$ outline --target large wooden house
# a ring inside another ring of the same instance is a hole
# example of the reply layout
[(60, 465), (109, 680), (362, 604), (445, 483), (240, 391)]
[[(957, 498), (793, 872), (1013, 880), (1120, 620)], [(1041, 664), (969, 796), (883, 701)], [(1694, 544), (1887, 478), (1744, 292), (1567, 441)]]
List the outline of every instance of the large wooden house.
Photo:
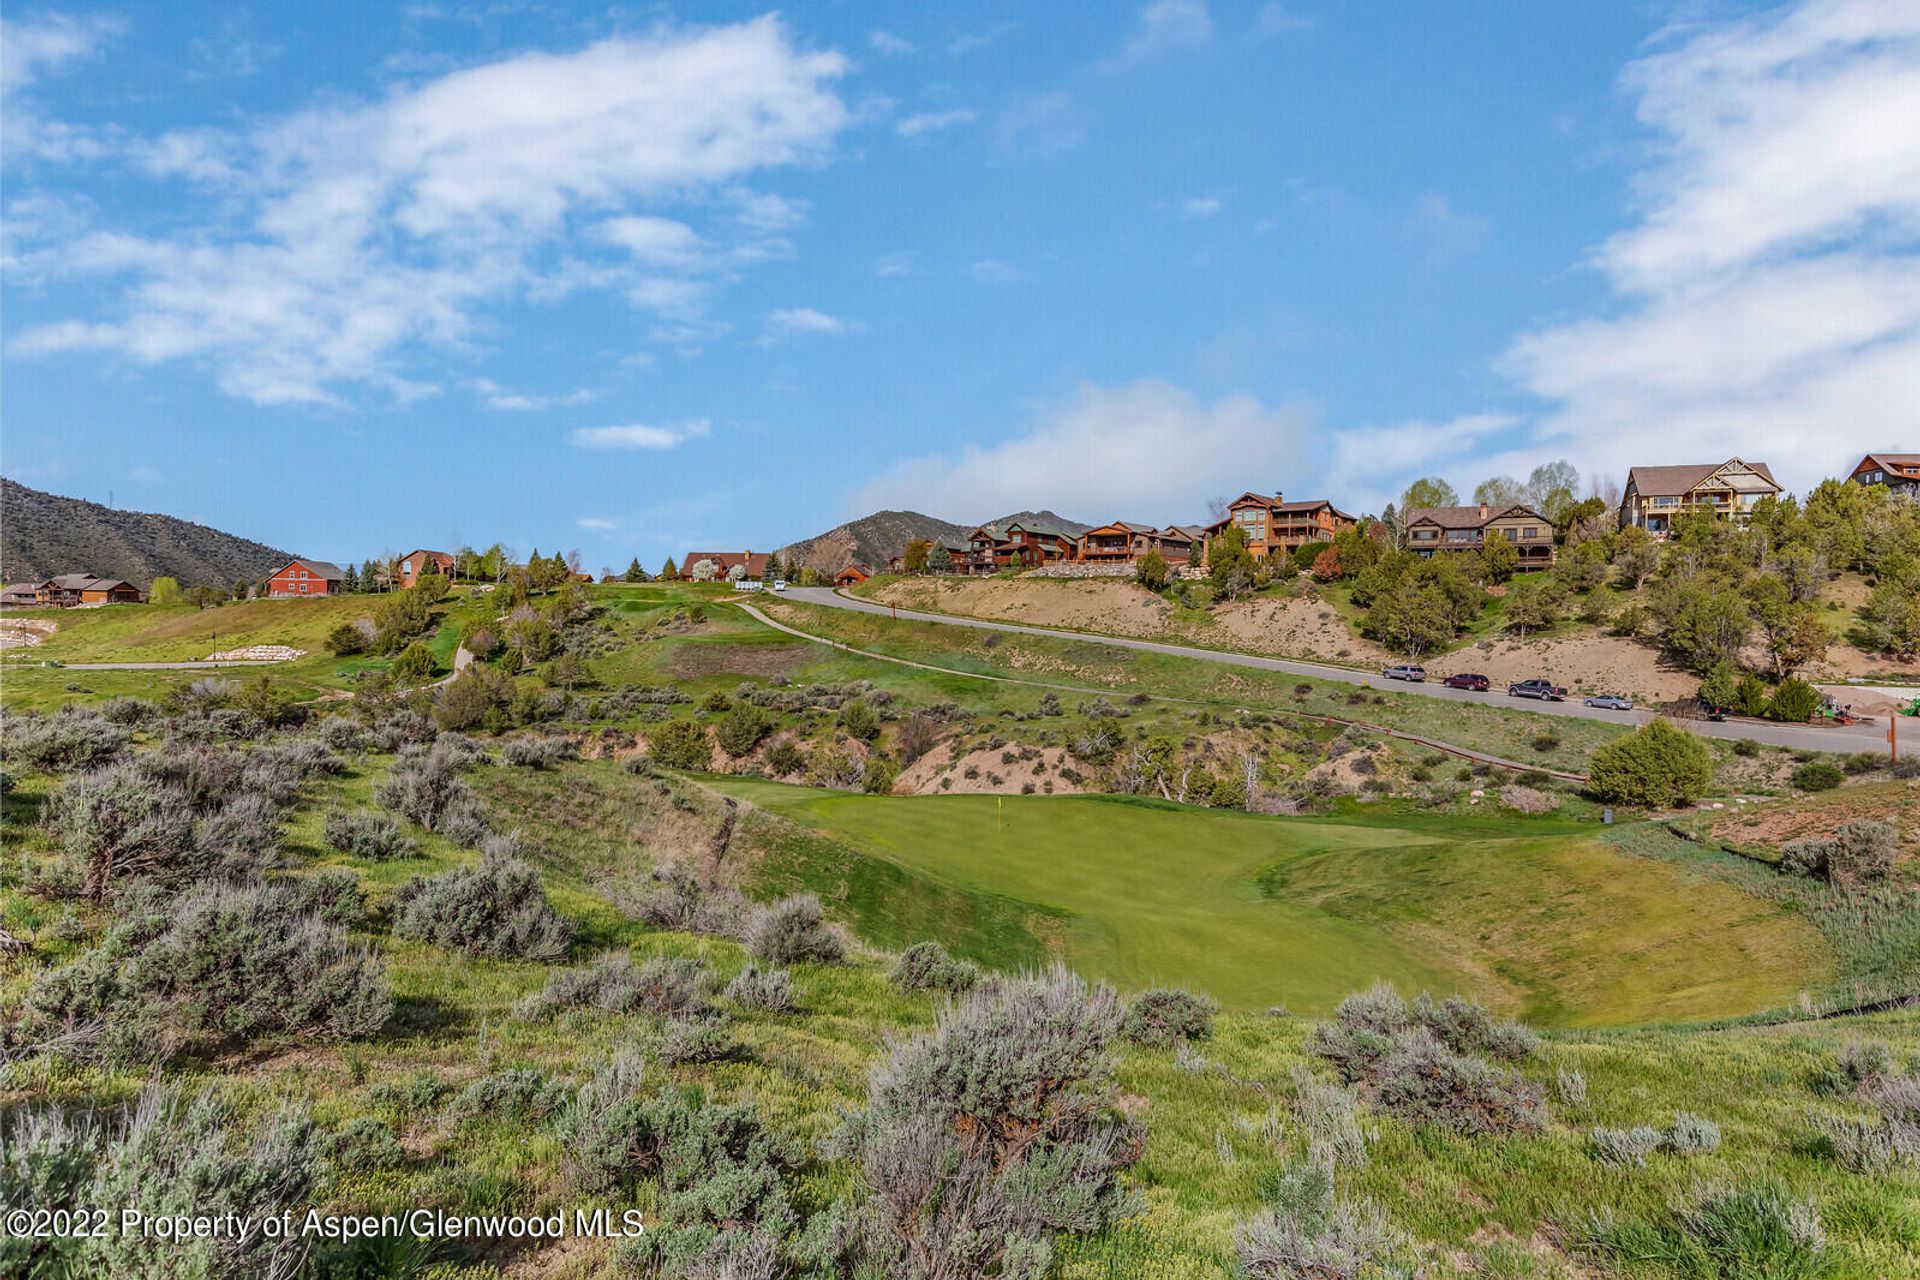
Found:
[(1736, 458), (1721, 463), (1631, 467), (1620, 505), (1620, 527), (1636, 526), (1662, 538), (1671, 532), (1673, 520), (1680, 515), (1706, 511), (1744, 527), (1759, 499), (1780, 494), (1782, 490), (1765, 463), (1748, 463)]
[(1174, 526), (1163, 528), (1128, 522), (1115, 522), (1086, 531), (1077, 538), (1075, 559), (1081, 563), (1131, 565), (1151, 551), (1156, 551), (1171, 564), (1186, 563), (1192, 546), (1203, 536), (1199, 529)]
[(124, 580), (105, 579), (89, 573), (73, 573), (53, 577), (35, 585), (34, 602), (39, 605), (61, 607), (121, 603), (139, 603), (144, 597), (138, 586)]
[(1548, 519), (1533, 508), (1520, 504), (1495, 509), (1482, 504), (1475, 506), (1409, 508), (1403, 516), (1403, 542), (1406, 549), (1424, 558), (1446, 551), (1477, 551), (1500, 539), (1515, 546), (1521, 568), (1549, 567), (1555, 560), (1554, 527)]
[(1004, 525), (981, 526), (969, 532), (965, 565), (956, 567), (960, 572), (987, 577), (1000, 571), (1025, 569), (1075, 558), (1077, 548), (1076, 539), (1063, 531), (1034, 523), (1015, 521)]
[(1849, 478), (1856, 484), (1885, 486), (1892, 493), (1920, 498), (1920, 453), (1869, 453), (1853, 470)]
[(1204, 528), (1204, 535), (1209, 542), (1231, 526), (1239, 528), (1246, 536), (1248, 550), (1257, 557), (1289, 555), (1300, 547), (1311, 543), (1330, 542), (1339, 531), (1357, 525), (1355, 517), (1341, 511), (1326, 499), (1289, 502), (1279, 492), (1270, 496), (1249, 492), (1230, 502), (1226, 517)]
[(455, 563), (454, 556), (445, 552), (417, 548), (399, 561), (399, 588), (410, 588), (423, 576), (432, 573), (452, 579)]
[(267, 578), (267, 595), (271, 598), (313, 598), (339, 594), (343, 581), (343, 571), (333, 563), (309, 559), (296, 558)]

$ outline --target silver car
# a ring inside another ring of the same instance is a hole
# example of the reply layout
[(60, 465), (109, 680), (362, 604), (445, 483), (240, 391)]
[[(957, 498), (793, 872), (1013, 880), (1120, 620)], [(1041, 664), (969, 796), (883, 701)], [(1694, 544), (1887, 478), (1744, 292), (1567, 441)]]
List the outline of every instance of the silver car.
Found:
[(1634, 709), (1632, 701), (1620, 695), (1603, 694), (1586, 698), (1584, 702), (1585, 706), (1601, 709), (1624, 711), (1630, 711)]
[(1396, 664), (1383, 669), (1382, 674), (1384, 678), (1415, 682), (1424, 682), (1427, 677), (1423, 667), (1413, 664)]

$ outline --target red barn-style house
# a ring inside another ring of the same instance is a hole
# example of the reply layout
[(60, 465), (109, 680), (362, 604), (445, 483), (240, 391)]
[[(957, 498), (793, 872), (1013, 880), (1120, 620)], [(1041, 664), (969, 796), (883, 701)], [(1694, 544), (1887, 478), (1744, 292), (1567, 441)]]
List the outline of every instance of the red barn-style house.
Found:
[(840, 587), (849, 587), (857, 585), (873, 577), (872, 572), (866, 565), (855, 562), (848, 565), (835, 576), (835, 584)]
[(304, 598), (339, 594), (342, 586), (343, 574), (339, 567), (329, 562), (307, 559), (295, 559), (267, 579), (267, 593), (270, 598)]
[(453, 575), (454, 558), (451, 554), (440, 551), (418, 549), (411, 552), (399, 562), (399, 586), (404, 589), (413, 587), (419, 578), (429, 573), (436, 573), (451, 579)]

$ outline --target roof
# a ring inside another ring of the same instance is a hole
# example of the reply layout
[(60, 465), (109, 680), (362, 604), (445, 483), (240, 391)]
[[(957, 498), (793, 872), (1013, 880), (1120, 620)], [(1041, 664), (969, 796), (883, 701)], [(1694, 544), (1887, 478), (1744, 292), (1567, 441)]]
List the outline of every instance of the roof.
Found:
[(1009, 522), (1004, 532), (1022, 531), (1034, 535), (1072, 541), (1076, 536), (1054, 527), (1019, 521)]
[(24, 584), (29, 589), (36, 589), (42, 586), (64, 591), (104, 590), (122, 586), (138, 590), (133, 583), (119, 579), (108, 579), (87, 573), (74, 573), (55, 576), (39, 584)]
[[(1229, 504), (1229, 510), (1251, 505), (1262, 505), (1271, 512), (1290, 514), (1303, 514), (1324, 508), (1340, 519), (1355, 521), (1354, 517), (1334, 506), (1329, 499), (1320, 499), (1288, 502), (1281, 500), (1280, 494), (1269, 497), (1247, 492)], [(1230, 516), (1200, 529), (1195, 537), (1223, 529), (1231, 520)]]
[(1157, 532), (1155, 526), (1122, 521), (1115, 521), (1107, 524), (1086, 530), (1080, 537), (1086, 537), (1111, 531), (1116, 531), (1131, 534), (1152, 534)]
[(453, 559), (452, 555), (446, 552), (421, 548), (416, 548), (401, 559), (410, 560), (416, 556), (422, 555), (430, 557), (436, 560), (451, 563)]
[(1405, 513), (1404, 524), (1408, 526), (1420, 523), (1432, 523), (1446, 529), (1477, 529), (1497, 519), (1512, 515), (1535, 518), (1547, 523), (1546, 516), (1523, 504), (1512, 504), (1501, 508), (1484, 508), (1477, 506), (1413, 507)]
[(1739, 459), (1731, 459), (1716, 463), (1673, 465), (1630, 468), (1628, 485), (1643, 496), (1681, 496), (1693, 490), (1723, 468), (1735, 463), (1740, 463), (1755, 473), (1776, 491), (1780, 487), (1772, 476), (1767, 464), (1758, 462), (1747, 463)]
[(33, 582), (6, 584), (0, 587), (0, 595), (13, 595), (24, 594), (29, 596), (33, 595), (41, 584)]
[(1167, 527), (1167, 532), (1177, 532), (1195, 540), (1199, 540), (1205, 537), (1207, 530), (1205, 526), (1186, 526), (1172, 525)]
[(344, 578), (342, 570), (334, 563), (304, 558), (296, 558), (269, 577), (277, 577), (296, 566), (301, 566), (323, 579), (333, 580)]
[(1920, 453), (1868, 453), (1854, 470), (1856, 473), (1870, 465), (1886, 471), (1908, 474), (1920, 469)]
[(678, 565), (682, 573), (689, 573), (693, 566), (703, 560), (713, 561), (723, 576), (738, 564), (745, 567), (747, 578), (763, 578), (770, 553), (699, 551), (688, 552)]

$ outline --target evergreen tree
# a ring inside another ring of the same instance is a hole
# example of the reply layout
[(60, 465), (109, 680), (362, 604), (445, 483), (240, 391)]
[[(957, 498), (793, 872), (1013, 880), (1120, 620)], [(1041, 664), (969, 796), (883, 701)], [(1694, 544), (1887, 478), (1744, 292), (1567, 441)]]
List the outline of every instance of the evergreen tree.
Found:
[(660, 574), (661, 580), (677, 580), (680, 574), (673, 558), (669, 556), (664, 563)]
[(646, 576), (636, 556), (632, 558), (623, 576), (623, 581), (630, 583), (638, 583), (646, 581)]
[(928, 561), (929, 568), (932, 572), (942, 574), (951, 572), (953, 567), (951, 554), (947, 547), (943, 544), (936, 543), (929, 554)]

